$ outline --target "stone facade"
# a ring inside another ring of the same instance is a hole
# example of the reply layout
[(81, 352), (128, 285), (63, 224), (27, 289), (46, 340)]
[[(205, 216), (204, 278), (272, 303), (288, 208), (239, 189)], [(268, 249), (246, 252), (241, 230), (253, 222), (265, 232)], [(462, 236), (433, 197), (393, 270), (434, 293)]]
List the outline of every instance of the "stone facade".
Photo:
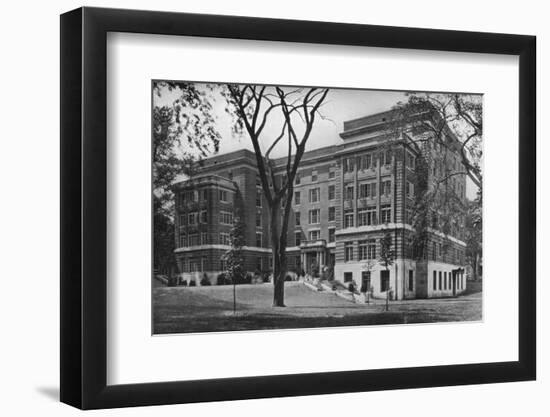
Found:
[[(421, 154), (428, 163), (428, 183), (430, 187), (441, 186), (436, 180), (436, 172), (457, 172), (444, 185), (452, 188), (454, 198), (465, 202), (466, 175), (458, 173), (458, 155), (450, 146), (438, 149), (422, 149), (407, 135), (388, 135), (385, 125), (392, 112), (385, 112), (345, 122), (340, 144), (306, 152), (303, 156), (294, 186), (293, 210), (289, 221), (287, 247), (289, 269), (296, 272), (332, 268), (335, 279), (344, 283), (353, 281), (359, 289), (364, 282), (371, 288), (373, 297), (385, 297), (388, 290), (395, 299), (452, 296), (462, 293), (467, 287), (463, 272), (465, 250), (460, 221), (444, 234), (435, 219), (426, 229), (427, 243), (422, 257), (414, 256), (411, 243), (415, 231), (412, 220), (415, 203), (416, 160)], [(244, 206), (246, 244), (245, 249), (245, 270), (268, 272), (271, 268), (269, 225), (269, 214), (259, 181), (254, 154), (246, 149), (206, 159), (193, 178), (173, 185), (176, 199), (176, 258), (183, 278), (189, 280), (207, 273), (213, 283), (224, 268), (222, 256), (229, 247), (228, 237), (237, 198)], [(387, 268), (379, 263), (381, 237), (391, 234), (395, 261)], [(281, 176), (284, 172), (286, 158), (272, 160)], [(448, 141), (456, 141), (449, 132)]]

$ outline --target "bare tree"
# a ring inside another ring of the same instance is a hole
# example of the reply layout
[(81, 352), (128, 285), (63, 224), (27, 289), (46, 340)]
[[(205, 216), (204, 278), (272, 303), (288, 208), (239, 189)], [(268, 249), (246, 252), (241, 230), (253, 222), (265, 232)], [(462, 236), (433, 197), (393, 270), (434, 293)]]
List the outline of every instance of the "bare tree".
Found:
[[(273, 263), (273, 277), (274, 287), (273, 306), (284, 307), (284, 284), (287, 271), (287, 259), (286, 254), (288, 225), (292, 202), (294, 180), (308, 140), (317, 117), (323, 118), (319, 110), (327, 95), (329, 90), (324, 88), (298, 88), (294, 89), (275, 86), (239, 85), (231, 84), (226, 87), (224, 94), (236, 116), (235, 128), (246, 132), (250, 138), (255, 154), (262, 189), (270, 214), (270, 229)], [(277, 178), (273, 162), (270, 158), (271, 153), (281, 141), (285, 141), (288, 149), (283, 178)], [(280, 124), (279, 134), (270, 137), (265, 128), (274, 120)]]

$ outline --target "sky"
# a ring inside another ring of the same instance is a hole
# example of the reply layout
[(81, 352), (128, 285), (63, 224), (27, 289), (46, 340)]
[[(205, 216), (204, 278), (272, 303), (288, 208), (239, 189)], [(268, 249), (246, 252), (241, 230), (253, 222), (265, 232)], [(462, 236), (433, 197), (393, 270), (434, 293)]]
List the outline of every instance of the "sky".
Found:
[[(325, 119), (316, 119), (311, 135), (306, 145), (306, 151), (337, 144), (342, 143), (342, 139), (338, 136), (343, 130), (343, 122), (390, 109), (399, 102), (408, 100), (405, 92), (378, 90), (330, 89), (320, 110)], [(238, 136), (232, 132), (232, 117), (225, 112), (226, 101), (215, 88), (212, 94), (213, 112), (215, 116), (217, 129), (221, 135), (219, 155), (244, 148), (252, 150), (251, 141), (247, 135)], [(274, 115), (269, 120), (260, 139), (260, 144), (264, 152), (279, 133), (283, 122), (282, 116)], [(163, 89), (160, 97), (154, 96), (154, 106), (171, 105), (178, 97), (178, 91)], [(283, 139), (272, 152), (270, 157), (277, 157), (286, 156), (288, 147)], [(467, 196), (471, 199), (475, 198), (477, 188), (468, 178), (467, 183)]]

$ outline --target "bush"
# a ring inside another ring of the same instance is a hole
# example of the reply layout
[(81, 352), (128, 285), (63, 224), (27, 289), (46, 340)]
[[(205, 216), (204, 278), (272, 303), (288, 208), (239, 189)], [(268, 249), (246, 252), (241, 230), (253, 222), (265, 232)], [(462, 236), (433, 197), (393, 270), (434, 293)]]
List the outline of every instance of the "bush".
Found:
[(224, 273), (219, 273), (217, 277), (217, 285), (226, 285), (227, 283), (226, 274)]
[(288, 274), (285, 276), (285, 281), (292, 281), (292, 276)]
[(191, 287), (197, 286), (196, 285), (196, 284), (195, 280), (191, 280), (188, 285)]
[(202, 278), (200, 282), (200, 285), (203, 286), (210, 286), (211, 284), (211, 282), (207, 274), (205, 273), (204, 273)]
[(183, 280), (181, 283), (182, 286), (186, 287), (188, 284), (186, 280)]

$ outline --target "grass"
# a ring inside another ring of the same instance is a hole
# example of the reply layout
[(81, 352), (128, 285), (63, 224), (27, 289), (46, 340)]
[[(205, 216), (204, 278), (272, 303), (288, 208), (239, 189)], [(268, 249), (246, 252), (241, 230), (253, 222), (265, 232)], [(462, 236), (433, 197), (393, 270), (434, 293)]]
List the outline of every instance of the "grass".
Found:
[(297, 282), (288, 282), (285, 286), (285, 308), (272, 308), (273, 287), (269, 284), (241, 285), (236, 287), (237, 298), (236, 313), (233, 312), (233, 286), (192, 287), (161, 287), (153, 288), (153, 330), (155, 334), (244, 330), (279, 329), (410, 323), (423, 323), (453, 321), (472, 321), (481, 320), (481, 293), (449, 299), (414, 300), (390, 302), (390, 311), (385, 312), (385, 302), (378, 300), (369, 305), (352, 303), (328, 292), (316, 292)]

